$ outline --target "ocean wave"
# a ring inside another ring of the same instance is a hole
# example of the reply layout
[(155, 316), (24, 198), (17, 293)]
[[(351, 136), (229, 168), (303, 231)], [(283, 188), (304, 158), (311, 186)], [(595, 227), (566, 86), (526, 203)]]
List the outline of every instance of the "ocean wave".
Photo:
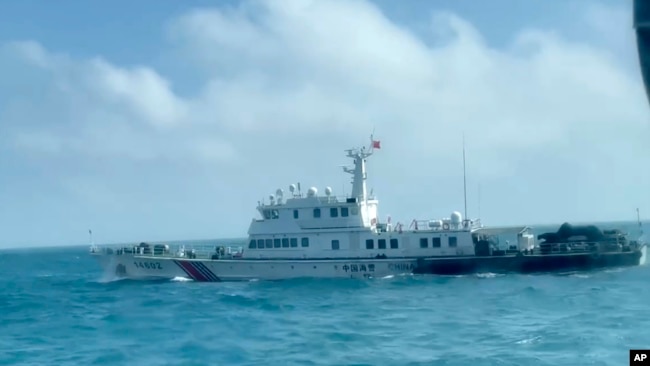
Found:
[(368, 279), (300, 279), (281, 281), (252, 281), (228, 283), (198, 283), (181, 277), (170, 280), (137, 281), (104, 276), (91, 258), (50, 251), (47, 261), (33, 261), (34, 256), (6, 257), (0, 273), (0, 301), (2, 328), (0, 364), (127, 364), (166, 365), (170, 364), (287, 365), (523, 365), (626, 365), (629, 348), (640, 347), (650, 323), (643, 315), (650, 297), (645, 290), (650, 267), (611, 271), (597, 271), (559, 275), (504, 275), (488, 273), (463, 276), (397, 276)]

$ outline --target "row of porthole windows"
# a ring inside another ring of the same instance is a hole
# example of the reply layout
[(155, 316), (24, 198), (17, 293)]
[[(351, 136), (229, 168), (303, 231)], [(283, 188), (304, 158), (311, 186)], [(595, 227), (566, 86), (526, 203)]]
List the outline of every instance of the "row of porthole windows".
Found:
[[(346, 207), (330, 207), (330, 217), (335, 218), (339, 217), (347, 217), (351, 215), (358, 215), (358, 207), (352, 207), (350, 208)], [(313, 218), (321, 218), (321, 208), (313, 208)], [(298, 210), (294, 210), (294, 218), (298, 219)]]
[[(431, 247), (434, 248), (440, 248), (441, 246), (441, 238), (439, 237), (435, 237), (431, 239)], [(421, 238), (420, 239), (420, 248), (428, 248), (429, 246), (429, 238), (423, 237)], [(448, 237), (448, 246), (451, 247), (457, 247), (457, 237)]]
[[(386, 249), (386, 239), (377, 239), (377, 249)], [(398, 239), (393, 238), (389, 240), (390, 248), (393, 249), (398, 249), (399, 247), (398, 243)], [(336, 250), (340, 249), (340, 244), (339, 240), (332, 240), (331, 245), (332, 250)], [(366, 249), (374, 249), (374, 239), (366, 239)]]
[[(386, 249), (387, 247), (387, 243), (386, 239), (377, 239), (377, 249)], [(398, 249), (399, 247), (398, 239), (394, 238), (393, 238), (389, 240), (390, 249)], [(366, 249), (374, 249), (375, 245), (375, 240), (373, 239), (367, 239), (366, 242)]]
[[(249, 249), (281, 248), (298, 248), (298, 238), (276, 238), (274, 239), (252, 239), (249, 244)], [(300, 242), (301, 247), (309, 247), (309, 238), (303, 237)]]
[[(281, 248), (298, 248), (298, 238), (276, 238), (274, 239), (252, 239), (249, 244), (249, 249)], [(386, 239), (377, 239), (377, 249), (387, 249), (387, 243)], [(398, 249), (399, 247), (398, 239), (393, 238), (389, 240), (389, 245), (391, 249)], [(331, 241), (331, 246), (332, 250), (340, 250), (340, 241), (335, 239)], [(366, 239), (366, 249), (374, 249), (374, 239)], [(309, 238), (303, 237), (301, 240), (301, 247), (309, 247)]]
[[(334, 218), (341, 217), (345, 217), (354, 216), (358, 215), (358, 207), (330, 207), (330, 217)], [(280, 215), (280, 211), (276, 209), (272, 209), (270, 210), (264, 210), (264, 218), (268, 220), (271, 219), (279, 219)], [(313, 218), (321, 218), (321, 208), (313, 208)], [(293, 209), (293, 215), (294, 219), (299, 219), (299, 210)]]

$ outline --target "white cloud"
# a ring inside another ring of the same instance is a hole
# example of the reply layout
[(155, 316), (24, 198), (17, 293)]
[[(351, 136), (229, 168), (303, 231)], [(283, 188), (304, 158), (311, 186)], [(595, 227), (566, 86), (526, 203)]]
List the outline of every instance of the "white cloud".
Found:
[[(13, 145), (49, 153), (58, 152), (71, 152), (101, 156), (113, 156), (144, 160), (163, 158), (181, 159), (192, 158), (224, 161), (233, 157), (227, 142), (220, 142), (220, 149), (225, 155), (219, 156), (216, 149), (197, 148), (192, 144), (195, 139), (198, 143), (203, 132), (191, 123), (188, 102), (174, 94), (170, 82), (149, 67), (139, 66), (128, 68), (116, 66), (99, 57), (86, 60), (76, 60), (63, 55), (50, 52), (34, 41), (11, 42), (2, 50), (5, 55), (17, 56), (25, 62), (46, 73), (33, 88), (46, 90), (45, 101), (25, 101), (21, 95), (6, 102), (2, 123), (9, 126), (14, 132)], [(179, 142), (179, 137), (188, 140)]]
[[(120, 67), (101, 58), (77, 60), (50, 53), (34, 42), (17, 43), (25, 60), (56, 75), (53, 84), (43, 84), (59, 91), (60, 108), (41, 112), (63, 120), (65, 130), (44, 126), (21, 130), (15, 137), (22, 148), (37, 145), (51, 153), (65, 148), (109, 156), (124, 156), (137, 159), (174, 158), (225, 164), (231, 159), (253, 165), (259, 180), (242, 171), (246, 191), (274, 190), (270, 182), (292, 182), (297, 173), (312, 177), (314, 182), (348, 182), (348, 177), (331, 176), (342, 159), (338, 150), (362, 139), (374, 128), (384, 143), (371, 174), (376, 190), (396, 215), (419, 214), (423, 204), (443, 215), (460, 206), (458, 192), (461, 133), (467, 134), (470, 180), (485, 182), (485, 191), (505, 204), (491, 213), (496, 221), (508, 221), (516, 203), (530, 201), (514, 220), (518, 222), (557, 217), (556, 202), (567, 204), (566, 214), (572, 218), (588, 212), (600, 219), (625, 212), (634, 201), (612, 192), (608, 180), (622, 177), (641, 166), (647, 153), (648, 113), (644, 92), (637, 71), (623, 68), (604, 46), (569, 40), (549, 29), (525, 29), (513, 35), (510, 48), (489, 49), (480, 32), (458, 15), (432, 12), (432, 43), (419, 39), (404, 26), (393, 23), (366, 1), (260, 1), (226, 9), (196, 9), (181, 16), (169, 27), (174, 43), (206, 77), (195, 97), (180, 96), (173, 90), (171, 81), (148, 66)], [(555, 198), (549, 201), (549, 184), (532, 165), (547, 170), (567, 187), (553, 186)], [(602, 29), (607, 10), (600, 8), (587, 17), (584, 25)], [(597, 195), (609, 209), (595, 214), (594, 197), (573, 197), (577, 190)], [(638, 193), (649, 180), (647, 169), (635, 176), (641, 183), (629, 182)], [(233, 215), (232, 224), (245, 227), (247, 220)], [(429, 194), (409, 197), (413, 186)]]
[(146, 67), (138, 67), (128, 70), (115, 67), (101, 59), (95, 59), (90, 64), (87, 83), (89, 88), (93, 88), (97, 95), (101, 97), (104, 103), (120, 108), (120, 104), (125, 103), (122, 107), (132, 111), (139, 118), (156, 126), (167, 127), (180, 124), (187, 118), (186, 106), (173, 93), (168, 82), (154, 71)]
[(67, 56), (49, 52), (41, 45), (34, 41), (15, 41), (7, 44), (3, 51), (21, 56), (24, 61), (42, 69), (51, 71), (59, 90), (71, 94), (77, 93), (82, 94), (90, 93), (96, 99), (97, 107), (116, 109), (123, 113), (131, 113), (142, 121), (157, 126), (164, 126), (181, 122), (185, 109), (183, 103), (171, 90), (170, 83), (149, 67), (143, 67), (121, 68), (113, 65), (99, 57), (88, 60), (72, 60)]
[(631, 1), (629, 6), (625, 6), (606, 4), (596, 2), (592, 2), (585, 7), (581, 13), (589, 30), (593, 32), (595, 36), (601, 39), (602, 44), (606, 45), (613, 54), (630, 52), (635, 48), (634, 29), (632, 23), (633, 15)]
[(26, 61), (43, 68), (49, 68), (52, 64), (52, 58), (40, 44), (34, 41), (25, 41), (23, 42), (11, 42), (5, 45), (5, 49), (10, 52), (14, 52), (19, 55), (24, 57)]
[[(400, 126), (406, 137), (428, 136), (421, 133), (423, 123), (431, 132), (441, 128), (450, 134), (466, 129), (489, 139), (481, 143), (489, 150), (508, 144), (518, 144), (514, 137), (529, 133), (537, 134), (536, 139), (525, 143), (544, 145), (555, 142), (559, 135), (585, 123), (611, 124), (594, 105), (603, 107), (613, 102), (639, 106), (641, 87), (624, 70), (618, 69), (605, 52), (586, 45), (567, 42), (549, 32), (525, 32), (515, 39), (514, 50), (504, 51), (488, 49), (472, 26), (454, 15), (442, 14), (434, 17), (437, 27), (449, 30), (455, 36), (442, 48), (429, 48), (405, 30), (390, 22), (371, 6), (363, 2), (264, 2), (263, 12), (258, 6), (243, 8), (233, 14), (216, 10), (195, 11), (182, 18), (176, 26), (179, 38), (195, 44), (196, 57), (205, 52), (204, 62), (218, 70), (228, 62), (228, 72), (239, 76), (235, 78), (217, 77), (205, 95), (207, 105), (222, 105), (212, 111), (237, 128), (294, 128), (307, 125), (313, 128), (333, 128), (361, 133), (374, 124), (392, 129)], [(643, 117), (645, 112), (640, 109), (636, 117)], [(332, 122), (346, 120), (342, 125)], [(450, 147), (442, 143), (442, 150)], [(449, 129), (451, 123), (458, 127)]]

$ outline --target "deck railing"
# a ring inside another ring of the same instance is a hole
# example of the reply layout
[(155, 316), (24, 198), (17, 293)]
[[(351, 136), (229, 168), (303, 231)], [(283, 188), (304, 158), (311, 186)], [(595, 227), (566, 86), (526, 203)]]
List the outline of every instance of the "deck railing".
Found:
[(417, 231), (468, 231), (480, 228), (481, 226), (480, 220), (464, 220), (458, 224), (450, 223), (443, 223), (438, 226), (432, 226), (438, 224), (432, 224), (439, 221), (437, 220), (421, 220), (413, 219), (407, 227), (402, 226), (402, 230)]
[(91, 246), (90, 253), (97, 254), (128, 255), (144, 255), (158, 257), (187, 258), (190, 259), (205, 259), (236, 258), (241, 257), (243, 247), (239, 245), (224, 245), (212, 244), (214, 245), (204, 244), (195, 245), (187, 244), (141, 244), (137, 245), (103, 245), (99, 246), (95, 245)]
[[(243, 245), (199, 244), (170, 244), (143, 243), (135, 245), (122, 244), (110, 245), (92, 245), (89, 253), (96, 254), (125, 255), (142, 255), (158, 257), (200, 259), (234, 259), (241, 258), (244, 249)], [(638, 249), (646, 244), (632, 240), (628, 241), (614, 241), (558, 243), (548, 243), (542, 242), (536, 244), (531, 254), (603, 253), (610, 252), (630, 251)], [(507, 248), (498, 245), (492, 249), (492, 255), (504, 255), (521, 251), (515, 245)]]
[(632, 241), (619, 240), (621, 241), (612, 240), (610, 241), (588, 242), (553, 243), (549, 243), (543, 242), (538, 244), (535, 249), (535, 253), (546, 254), (574, 253), (599, 252), (614, 252), (635, 250), (640, 247), (640, 242)]

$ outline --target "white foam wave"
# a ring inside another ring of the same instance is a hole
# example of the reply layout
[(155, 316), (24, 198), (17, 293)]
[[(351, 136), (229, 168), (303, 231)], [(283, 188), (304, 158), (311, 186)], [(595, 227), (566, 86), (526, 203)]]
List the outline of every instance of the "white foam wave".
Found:
[(173, 278), (169, 281), (176, 282), (187, 282), (194, 281), (191, 279), (186, 277), (178, 276)]
[(113, 276), (105, 274), (98, 280), (97, 279), (97, 283), (101, 283), (102, 284), (120, 281), (126, 280), (126, 279), (121, 277), (115, 276), (113, 274)]
[(526, 344), (533, 343), (539, 341), (542, 337), (540, 336), (536, 336), (531, 338), (525, 339), (515, 342), (517, 344)]
[(617, 273), (625, 271), (628, 268), (610, 268), (612, 269), (606, 269), (602, 271), (605, 273)]
[(641, 256), (640, 261), (640, 265), (644, 265), (646, 264), (647, 252), (647, 246), (644, 246), (641, 250), (642, 255)]

